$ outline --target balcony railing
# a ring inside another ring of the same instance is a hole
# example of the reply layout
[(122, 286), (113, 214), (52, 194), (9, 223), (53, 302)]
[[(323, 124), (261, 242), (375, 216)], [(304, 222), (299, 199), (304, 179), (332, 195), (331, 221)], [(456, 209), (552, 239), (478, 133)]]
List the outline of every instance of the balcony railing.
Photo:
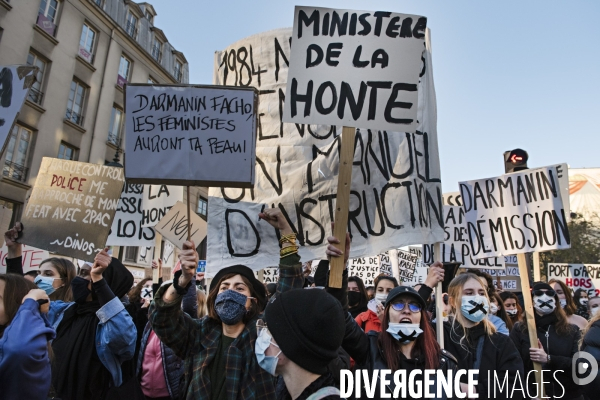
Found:
[(25, 182), (27, 177), (28, 168), (22, 165), (14, 163), (9, 161), (5, 161), (3, 168), (2, 174), (7, 177), (18, 181)]
[(152, 51), (152, 57), (158, 62), (160, 62), (162, 55), (161, 46), (153, 46)]
[(77, 113), (70, 109), (67, 109), (66, 113), (65, 118), (70, 121), (81, 126), (83, 125), (83, 122), (84, 118), (82, 114)]
[(136, 24), (127, 21), (126, 26), (126, 32), (134, 39), (138, 38), (137, 37), (137, 31)]
[(30, 87), (29, 91), (28, 98), (31, 102), (41, 105), (44, 93), (36, 89)]

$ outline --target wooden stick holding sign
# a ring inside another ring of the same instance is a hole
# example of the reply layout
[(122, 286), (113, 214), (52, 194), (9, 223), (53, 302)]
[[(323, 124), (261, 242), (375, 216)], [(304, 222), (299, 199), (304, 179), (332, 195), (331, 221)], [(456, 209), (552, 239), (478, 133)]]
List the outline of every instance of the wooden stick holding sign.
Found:
[[(529, 276), (528, 271), (525, 253), (519, 253), (517, 257), (518, 264), (523, 296), (525, 314), (530, 344), (530, 348), (538, 348), (538, 340), (531, 291), (530, 285), (528, 277)], [(533, 368), (535, 371), (536, 382), (542, 391), (540, 398), (544, 398), (545, 394), (543, 390), (542, 375), (542, 364), (533, 361)]]
[[(159, 232), (155, 232), (155, 241), (154, 262), (155, 260), (159, 266), (162, 262), (161, 257), (161, 250), (162, 236)], [(159, 271), (162, 268), (158, 267), (153, 269), (153, 274), (152, 279), (153, 283), (158, 284), (160, 276)]]
[(190, 225), (191, 217), (191, 213), (190, 208), (191, 210), (190, 201), (190, 187), (188, 186), (186, 187), (187, 191), (187, 237), (187, 241), (191, 241), (191, 230)]
[[(440, 348), (444, 348), (444, 338), (443, 315), (443, 290), (442, 283), (443, 282), (439, 281), (436, 286), (435, 296), (436, 306), (436, 332), (437, 340), (440, 346)], [(441, 243), (434, 243), (434, 262), (440, 261), (441, 263), (442, 258)]]
[[(349, 207), (349, 201), (352, 177), (352, 172), (354, 153), (355, 128), (349, 127), (344, 127), (342, 133), (339, 165), (338, 186), (336, 198), (335, 221), (333, 236), (337, 238), (345, 238), (347, 230)], [(333, 257), (331, 261), (330, 270), (329, 286), (335, 288), (342, 288), (342, 276), (344, 268), (344, 257)], [(340, 243), (335, 245), (340, 251), (344, 251), (345, 241), (340, 240)]]

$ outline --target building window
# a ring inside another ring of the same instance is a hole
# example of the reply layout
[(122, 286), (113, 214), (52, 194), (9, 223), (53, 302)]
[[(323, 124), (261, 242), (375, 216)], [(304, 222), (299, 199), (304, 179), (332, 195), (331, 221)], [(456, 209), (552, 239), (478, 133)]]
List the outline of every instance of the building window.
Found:
[(12, 131), (6, 150), (6, 155), (2, 174), (7, 177), (23, 182), (26, 181), (28, 169), (26, 166), (31, 145), (32, 132), (18, 125), (15, 125)]
[(138, 247), (127, 246), (125, 249), (124, 259), (125, 260), (123, 261), (137, 263)]
[(117, 85), (121, 87), (123, 87), (125, 83), (129, 80), (129, 76), (131, 68), (131, 61), (124, 55), (122, 55), (120, 61), (119, 68)]
[(80, 83), (74, 80), (71, 84), (71, 87), (67, 107), (66, 116), (65, 114), (66, 119), (79, 125), (83, 125), (83, 109), (86, 90)]
[(153, 78), (150, 76), (149, 75), (147, 83), (150, 84), (158, 84), (158, 81)]
[(174, 75), (175, 79), (179, 82), (181, 82), (182, 78), (183, 67), (182, 63), (178, 60), (175, 60)]
[(57, 158), (67, 160), (76, 160), (77, 152), (77, 148), (74, 147), (62, 141), (59, 148), (59, 152)]
[(46, 18), (51, 22), (55, 24), (58, 12), (59, 2), (56, 0), (41, 0), (39, 11), (39, 14), (43, 15)]
[(109, 142), (115, 145), (120, 145), (121, 132), (122, 128), (123, 120), (123, 111), (113, 106), (110, 125), (108, 138), (108, 142)]
[(148, 21), (152, 24), (153, 24), (153, 19), (154, 17), (151, 12), (147, 10), (145, 13), (145, 15)]
[(104, 9), (104, 0), (94, 0), (94, 2), (95, 4), (103, 9)]
[(38, 67), (38, 71), (36, 75), (36, 79), (29, 90), (28, 99), (33, 102), (37, 104), (41, 104), (42, 102), (43, 94), (41, 90), (44, 82), (45, 72), (47, 68), (47, 63), (43, 60), (36, 54), (30, 51), (28, 55), (27, 61), (27, 65), (34, 66)]
[(162, 42), (156, 37), (155, 36), (153, 40), (152, 51), (152, 56), (156, 61), (160, 63), (162, 58)]
[(207, 200), (199, 196), (198, 199), (198, 201), (196, 213), (205, 218), (207, 217)]
[(91, 63), (93, 62), (93, 55), (95, 39), (96, 35), (96, 31), (88, 25), (84, 23), (80, 39), (79, 50), (79, 55), (88, 62)]
[(126, 24), (126, 32), (135, 40), (137, 37), (137, 27), (138, 19), (130, 10), (127, 15)]

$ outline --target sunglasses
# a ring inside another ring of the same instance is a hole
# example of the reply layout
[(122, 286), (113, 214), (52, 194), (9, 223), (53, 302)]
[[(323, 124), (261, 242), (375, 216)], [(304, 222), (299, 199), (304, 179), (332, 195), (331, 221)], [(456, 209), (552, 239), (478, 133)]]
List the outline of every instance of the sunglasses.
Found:
[(534, 296), (538, 296), (539, 297), (545, 295), (549, 295), (547, 296), (554, 297), (556, 294), (557, 293), (553, 290), (533, 290), (532, 292)]
[(407, 304), (410, 311), (410, 312), (415, 313), (419, 312), (423, 309), (422, 308), (419, 304), (414, 303), (410, 303), (398, 302), (399, 303), (395, 303), (391, 304), (391, 308), (392, 308), (396, 311), (400, 311), (404, 310), (404, 309)]

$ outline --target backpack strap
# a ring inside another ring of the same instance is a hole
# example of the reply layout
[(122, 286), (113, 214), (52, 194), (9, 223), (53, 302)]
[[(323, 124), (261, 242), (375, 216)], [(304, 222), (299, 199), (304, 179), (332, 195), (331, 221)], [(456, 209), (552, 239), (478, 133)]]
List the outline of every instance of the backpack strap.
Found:
[(327, 387), (324, 387), (320, 389), (308, 397), (307, 400), (319, 400), (329, 396), (338, 396), (340, 395), (340, 391), (335, 387), (331, 386)]

